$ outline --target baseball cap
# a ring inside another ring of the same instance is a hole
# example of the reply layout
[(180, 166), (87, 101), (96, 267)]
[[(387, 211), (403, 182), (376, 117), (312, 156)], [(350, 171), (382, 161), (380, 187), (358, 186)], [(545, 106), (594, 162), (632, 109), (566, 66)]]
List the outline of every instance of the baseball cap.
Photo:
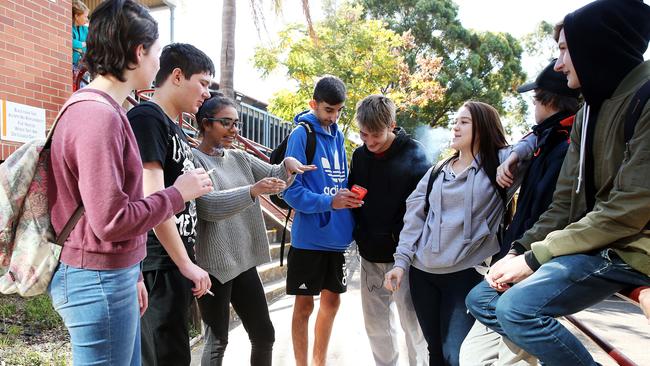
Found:
[(548, 66), (546, 66), (533, 82), (528, 83), (521, 86), (516, 90), (520, 93), (527, 92), (536, 89), (542, 89), (558, 95), (572, 97), (578, 97), (580, 93), (579, 89), (572, 89), (567, 86), (567, 78), (563, 73), (554, 71), (554, 66), (557, 59), (553, 59)]

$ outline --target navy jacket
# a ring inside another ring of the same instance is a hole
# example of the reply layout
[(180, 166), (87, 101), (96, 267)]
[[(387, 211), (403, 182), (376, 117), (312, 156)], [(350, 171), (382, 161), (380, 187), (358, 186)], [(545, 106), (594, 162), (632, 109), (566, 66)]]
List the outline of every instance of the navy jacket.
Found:
[[(506, 249), (510, 248), (510, 244), (522, 237), (525, 231), (532, 227), (539, 218), (547, 209), (551, 203), (559, 173), (569, 146), (569, 137), (573, 122), (574, 116), (567, 113), (557, 113), (534, 127), (532, 132), (538, 136), (538, 146), (522, 184), (517, 201), (516, 212), (511, 223), (504, 234), (504, 245)], [(523, 252), (523, 248), (515, 248), (519, 252)]]

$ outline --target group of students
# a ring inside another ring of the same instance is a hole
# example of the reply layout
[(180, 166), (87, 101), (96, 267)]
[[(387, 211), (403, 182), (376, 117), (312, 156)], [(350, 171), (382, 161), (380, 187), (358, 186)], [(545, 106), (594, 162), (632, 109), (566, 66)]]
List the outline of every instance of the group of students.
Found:
[[(397, 365), (398, 344), (391, 306), (395, 302), (412, 365), (528, 365), (596, 365), (586, 348), (554, 318), (579, 311), (628, 286), (650, 286), (650, 237), (644, 226), (650, 221), (649, 107), (645, 107), (628, 144), (622, 142), (627, 105), (638, 88), (650, 78), (650, 64), (642, 59), (650, 38), (650, 7), (638, 0), (598, 0), (568, 15), (555, 29), (561, 54), (532, 83), (520, 87), (519, 92), (534, 91), (536, 127), (516, 145), (508, 146), (497, 110), (484, 102), (468, 101), (459, 108), (452, 127), (452, 156), (432, 166), (421, 144), (396, 125), (395, 104), (386, 96), (370, 95), (357, 104), (355, 114), (363, 145), (355, 150), (348, 168), (344, 136), (337, 123), (346, 101), (346, 85), (337, 77), (326, 75), (316, 82), (309, 110), (296, 115), (282, 164), (272, 165), (231, 147), (241, 125), (234, 101), (208, 89), (215, 70), (209, 56), (189, 44), (172, 44), (160, 49), (156, 21), (135, 0), (105, 0), (93, 13), (84, 62), (95, 79), (68, 100), (52, 140), (50, 201), (53, 228), (57, 234), (80, 205), (85, 213), (67, 240), (48, 292), (70, 333), (74, 364), (147, 365), (190, 365), (188, 318), (190, 301), (196, 296), (207, 331), (202, 365), (221, 365), (228, 342), (230, 303), (240, 317), (251, 342), (251, 365), (271, 365), (275, 333), (256, 266), (271, 260), (258, 196), (277, 193), (296, 211), (287, 261), (287, 293), (295, 296), (291, 328), (296, 365), (308, 365), (308, 323), (314, 309), (314, 296), (321, 296), (315, 324), (312, 365), (324, 365), (333, 324), (347, 282), (344, 252), (355, 239), (361, 256), (361, 296), (364, 321), (376, 365)], [(193, 149), (176, 122), (183, 113), (196, 115), (201, 143)], [(147, 88), (154, 82), (154, 97), (127, 112), (120, 106), (132, 90)], [(512, 197), (521, 184), (516, 213), (506, 230), (504, 221)], [(580, 91), (586, 104), (578, 112)]]

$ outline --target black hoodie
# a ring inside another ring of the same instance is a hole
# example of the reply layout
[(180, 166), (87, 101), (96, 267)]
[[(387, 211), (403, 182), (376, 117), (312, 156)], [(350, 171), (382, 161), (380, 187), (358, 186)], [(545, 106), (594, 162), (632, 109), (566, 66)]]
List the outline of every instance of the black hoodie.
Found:
[(647, 48), (650, 35), (650, 7), (639, 0), (597, 0), (567, 15), (564, 19), (564, 30), (568, 48), (575, 71), (581, 85), (581, 90), (590, 111), (588, 116), (585, 145), (585, 184), (588, 212), (593, 208), (596, 194), (593, 181), (594, 164), (593, 157), (593, 133), (602, 102), (612, 95), (621, 82), (630, 71), (643, 62), (643, 55)]
[(406, 210), (406, 199), (413, 191), (420, 180), (431, 166), (421, 143), (413, 139), (402, 129), (398, 127), (394, 131), (396, 138), (386, 152), (379, 156), (369, 151), (365, 145), (358, 148), (353, 153), (350, 173), (348, 180), (350, 188), (354, 183), (367, 189), (367, 193), (364, 199), (364, 204), (361, 208), (353, 210), (356, 223), (353, 235), (359, 249), (360, 255), (368, 261), (380, 263), (389, 263), (394, 261), (393, 257), (399, 238), (399, 234), (403, 226), (403, 217)]

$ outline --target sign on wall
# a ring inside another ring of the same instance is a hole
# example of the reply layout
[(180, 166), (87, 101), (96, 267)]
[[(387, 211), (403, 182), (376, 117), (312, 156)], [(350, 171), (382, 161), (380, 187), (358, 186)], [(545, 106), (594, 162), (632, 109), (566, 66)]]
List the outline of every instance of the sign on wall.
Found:
[(25, 143), (38, 138), (45, 138), (46, 124), (46, 112), (44, 109), (13, 102), (2, 100), (0, 114), (1, 118), (0, 122), (1, 138), (3, 140), (19, 142)]

